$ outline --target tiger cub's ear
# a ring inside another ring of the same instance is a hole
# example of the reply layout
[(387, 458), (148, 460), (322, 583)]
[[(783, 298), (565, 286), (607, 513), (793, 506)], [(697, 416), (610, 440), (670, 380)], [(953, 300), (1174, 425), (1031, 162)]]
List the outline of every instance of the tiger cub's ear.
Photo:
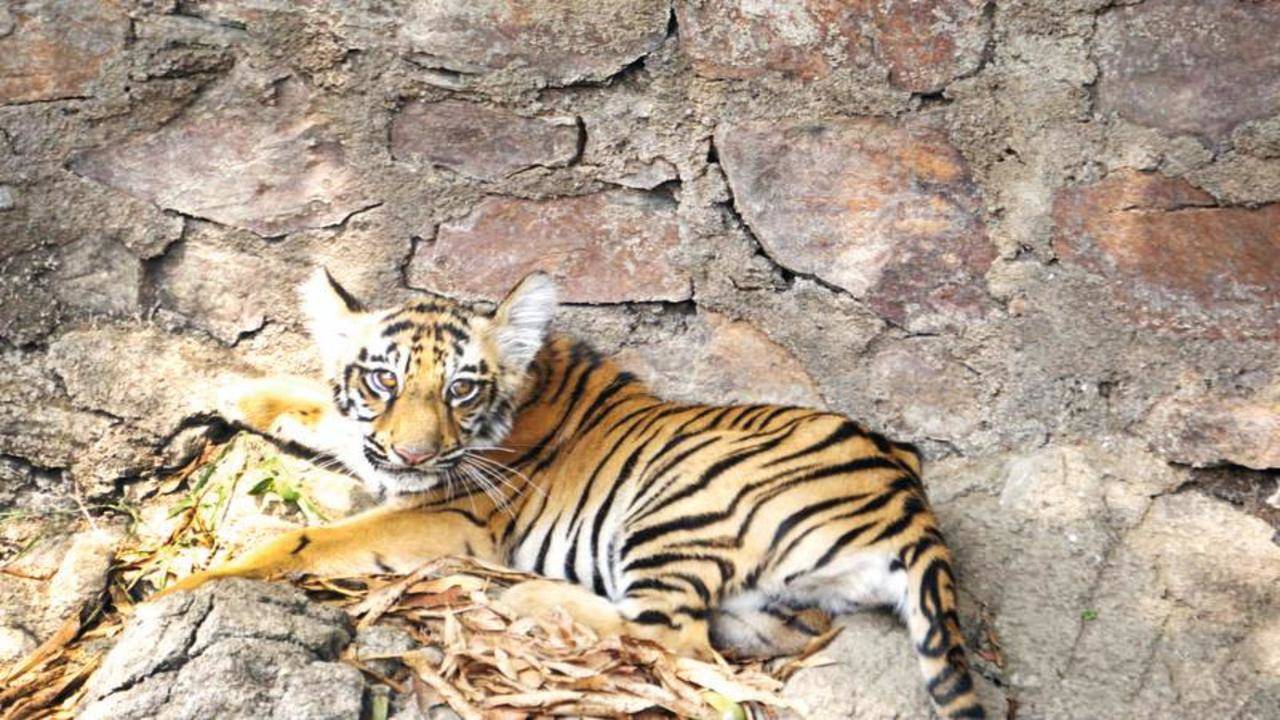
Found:
[(307, 281), (299, 287), (302, 314), (306, 317), (308, 329), (316, 344), (326, 369), (330, 372), (346, 360), (359, 336), (358, 332), (365, 310), (362, 304), (333, 278), (325, 268), (319, 266)]
[(504, 363), (522, 370), (526, 368), (541, 348), (557, 305), (557, 288), (550, 276), (542, 272), (534, 272), (520, 281), (499, 304), (494, 315), (495, 339), (501, 359)]

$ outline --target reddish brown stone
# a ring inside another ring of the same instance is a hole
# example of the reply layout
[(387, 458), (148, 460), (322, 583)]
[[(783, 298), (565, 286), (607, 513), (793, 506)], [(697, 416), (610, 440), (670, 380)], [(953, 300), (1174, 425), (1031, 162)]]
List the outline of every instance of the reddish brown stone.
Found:
[(892, 2), (871, 1), (875, 26), (877, 55), (890, 71), (890, 82), (896, 87), (913, 92), (928, 93), (939, 91), (957, 76), (975, 71), (979, 66), (989, 30), (982, 16), (982, 8), (986, 3), (981, 0), (899, 0)]
[(1280, 106), (1280, 4), (1273, 2), (1240, 2), (1236, 0), (1149, 0), (1140, 4), (1119, 8), (1100, 16), (1095, 53), (1099, 65), (1098, 106), (1140, 124), (1175, 132), (1225, 137), (1234, 126), (1246, 120), (1272, 116)]
[(769, 121), (719, 127), (716, 134), (717, 147), (741, 214), (773, 260), (796, 272), (815, 275), (867, 301), (882, 317), (920, 329), (934, 328), (958, 316), (974, 317), (988, 306), (983, 277), (996, 255), (978, 215), (979, 202), (964, 159), (939, 133), (925, 128), (909, 128), (873, 119), (784, 125)]
[(1096, 184), (1061, 191), (1054, 200), (1054, 248), (1063, 261), (1104, 277), (1124, 317), (1145, 326), (1203, 337), (1280, 337), (1280, 203), (1254, 209), (1212, 206), (1212, 198), (1183, 181), (1128, 170), (1116, 172)]
[(0, 104), (54, 100), (85, 96), (105, 61), (125, 44), (129, 23), (119, 0), (76, 0), (72, 2), (31, 3), (12, 3), (0, 8)]
[(230, 82), (163, 129), (91, 150), (72, 159), (70, 167), (78, 174), (125, 191), (168, 209), (250, 230), (263, 236), (277, 236), (298, 230), (337, 224), (355, 211), (371, 205), (346, 157), (346, 150), (330, 129), (325, 115), (312, 108), (310, 92), (295, 80), (280, 84), (270, 105), (260, 101), (253, 88)]
[(688, 273), (673, 264), (671, 255), (680, 241), (675, 205), (662, 196), (625, 189), (577, 197), (535, 201), (496, 197), (484, 200), (464, 219), (440, 226), (434, 243), (422, 245), (409, 264), (410, 284), (460, 297), (498, 299), (522, 276), (537, 269), (547, 271), (560, 281), (564, 301), (586, 303), (611, 303), (629, 301), (682, 301), (692, 296)]
[(891, 84), (913, 92), (935, 92), (956, 76), (977, 68), (987, 32), (979, 0), (928, 0), (921, 2), (866, 0), (805, 0), (799, 3), (748, 3), (743, 0), (681, 1), (676, 6), (682, 45), (700, 75), (719, 78), (753, 78), (772, 71), (806, 80), (824, 77), (842, 66), (867, 66), (874, 57), (889, 68)]
[(480, 3), (469, 0), (443, 0), (414, 4), (400, 31), (417, 63), (468, 74), (507, 69), (523, 69), (556, 86), (587, 79), (604, 79), (656, 48), (665, 37), (670, 8), (667, 0), (497, 0)]
[(510, 112), (464, 101), (448, 100), (436, 103), (410, 103), (395, 117), (390, 130), (391, 150), (394, 158), (422, 161), (440, 165), (477, 179), (496, 180), (532, 166), (565, 166), (577, 155), (579, 129), (570, 118), (550, 120), (520, 116)]

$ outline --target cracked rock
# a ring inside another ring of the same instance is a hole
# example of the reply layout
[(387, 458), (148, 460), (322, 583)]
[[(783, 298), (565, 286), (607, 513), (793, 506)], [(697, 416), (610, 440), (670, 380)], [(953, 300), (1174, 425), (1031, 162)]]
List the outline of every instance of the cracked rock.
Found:
[(437, 2), (415, 4), (400, 28), (400, 38), (406, 43), (416, 64), (464, 74), (482, 74), (508, 69), (527, 73), (538, 81), (553, 85), (565, 85), (584, 80), (603, 80), (654, 49), (666, 36), (669, 7), (667, 0), (538, 0), (532, 3), (513, 0), (479, 3), (468, 0), (441, 0)]
[(480, 202), (468, 217), (441, 226), (433, 243), (420, 245), (408, 268), (410, 285), (468, 298), (500, 299), (517, 279), (534, 270), (544, 270), (559, 280), (564, 302), (609, 303), (632, 301), (682, 301), (692, 296), (689, 275), (672, 257), (680, 242), (676, 205), (662, 195), (629, 190), (613, 190), (584, 196), (539, 200), (489, 198)]
[(649, 382), (654, 389), (665, 397), (695, 401), (713, 397), (725, 402), (756, 403), (775, 403), (820, 408), (826, 405), (813, 379), (795, 356), (749, 322), (736, 320), (711, 311), (704, 311), (686, 332), (671, 336), (664, 341), (625, 349), (616, 356), (621, 365)]
[(192, 593), (181, 593), (141, 606), (89, 683), (88, 700), (79, 717), (93, 719), (157, 718), (164, 720), (207, 718), (289, 718), (298, 720), (347, 719), (359, 717), (365, 685), (359, 671), (336, 660), (339, 652), (354, 636), (348, 620), (341, 611), (308, 601), (301, 592), (281, 585), (235, 579), (211, 583)]
[(348, 149), (334, 131), (326, 114), (315, 105), (312, 91), (297, 80), (287, 79), (265, 90), (245, 77), (233, 77), (196, 103), (174, 122), (156, 131), (128, 138), (78, 155), (69, 162), (73, 172), (182, 213), (244, 228), (264, 236), (278, 236), (296, 230), (336, 225), (352, 213), (373, 204), (348, 158)]
[[(263, 327), (268, 321), (297, 321), (297, 287), (318, 266), (326, 266), (356, 295), (372, 302), (384, 297), (389, 289), (399, 288), (398, 266), (410, 246), (407, 238), (397, 239), (387, 225), (385, 213), (374, 209), (351, 218), (343, 227), (295, 233), (281, 242), (268, 242), (250, 233), (233, 231), (207, 223), (193, 222), (184, 240), (155, 264), (156, 274), (166, 288), (159, 295), (162, 306), (176, 311), (228, 346)], [(208, 273), (208, 267), (220, 267), (219, 273)], [(259, 282), (264, 275), (274, 279), (269, 283)]]
[(940, 133), (923, 127), (904, 126), (880, 120), (852, 119), (802, 123), (753, 122), (718, 126), (716, 144), (740, 213), (772, 258), (792, 271), (815, 275), (865, 300), (885, 318), (914, 331), (932, 331), (982, 316), (989, 308), (983, 276), (996, 257), (983, 223), (976, 190), (963, 157)]
[[(1054, 201), (1054, 247), (1062, 260), (1107, 279), (1106, 290), (1124, 310), (1122, 318), (1140, 325), (1180, 334), (1213, 337), (1280, 338), (1280, 263), (1270, 261), (1280, 253), (1280, 202), (1256, 208), (1219, 207), (1210, 195), (1182, 180), (1128, 170), (1113, 173), (1095, 184), (1061, 190)], [(1203, 252), (1205, 237), (1214, 237), (1214, 252)]]
[(390, 132), (391, 152), (397, 160), (423, 161), (445, 167), (476, 179), (497, 180), (533, 166), (558, 167), (568, 165), (576, 155), (580, 136), (579, 129), (571, 118), (547, 118), (525, 117), (511, 112), (469, 102), (450, 100), (436, 103), (409, 103), (393, 119)]

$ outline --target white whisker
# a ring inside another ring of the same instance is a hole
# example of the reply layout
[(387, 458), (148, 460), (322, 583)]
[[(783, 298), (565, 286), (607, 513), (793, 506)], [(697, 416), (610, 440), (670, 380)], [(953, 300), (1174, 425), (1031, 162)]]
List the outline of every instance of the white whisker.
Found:
[(503, 463), (481, 455), (468, 453), (465, 457), (476, 461), (502, 473), (503, 472), (509, 472), (521, 478), (541, 496), (545, 496), (545, 490), (525, 474), (519, 470)]

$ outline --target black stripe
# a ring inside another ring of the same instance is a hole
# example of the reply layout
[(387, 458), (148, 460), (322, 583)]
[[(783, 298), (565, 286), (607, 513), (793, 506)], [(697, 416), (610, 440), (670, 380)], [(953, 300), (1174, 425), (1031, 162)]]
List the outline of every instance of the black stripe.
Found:
[(865, 492), (853, 495), (837, 497), (811, 504), (791, 514), (779, 524), (770, 543), (771, 547), (777, 545), (785, 535), (791, 531), (795, 526), (812, 516), (823, 511), (849, 502), (853, 502), (868, 496)]
[(393, 574), (396, 570), (388, 565), (380, 554), (374, 551), (373, 555), (375, 566), (381, 571), (386, 574)]
[(749, 449), (735, 453), (718, 461), (702, 473), (698, 481), (686, 486), (679, 491), (658, 502), (656, 506), (636, 518), (638, 520), (658, 512), (674, 503), (691, 496), (705, 489), (715, 478), (754, 457), (772, 450), (789, 437), (794, 427), (785, 434)]
[[(675, 466), (696, 452), (716, 442), (719, 438), (712, 436), (676, 456), (656, 471), (646, 473), (648, 479), (642, 481), (637, 490), (636, 499), (641, 497), (660, 479)], [(698, 434), (679, 434), (671, 437), (668, 441), (654, 456), (649, 459), (648, 465), (652, 467), (657, 460), (671, 450), (689, 440), (702, 437)]]
[(622, 568), (624, 575), (634, 570), (648, 569), (662, 567), (672, 563), (686, 561), (715, 563), (720, 573), (722, 583), (734, 577), (735, 569), (732, 563), (727, 559), (711, 555), (674, 553), (658, 553), (633, 560)]
[[(973, 691), (972, 676), (966, 671), (962, 670), (958, 672), (948, 663), (942, 671), (927, 683), (927, 688), (931, 696), (938, 705), (942, 707)], [(949, 687), (942, 687), (949, 682)]]
[(792, 407), (787, 405), (783, 405), (762, 418), (755, 425), (754, 429), (762, 429), (769, 426), (768, 424), (793, 410), (797, 410), (797, 407)]
[(669, 576), (678, 579), (689, 585), (703, 602), (705, 604), (710, 603), (711, 599), (711, 595), (710, 591), (702, 579), (694, 575), (683, 573), (674, 573)]
[(324, 269), (325, 276), (331, 288), (342, 300), (347, 309), (351, 312), (364, 312), (365, 308), (355, 297), (339, 284), (328, 271)]
[[(582, 490), (573, 513), (570, 517), (568, 533), (573, 539), (565, 560), (567, 566), (576, 564), (581, 531), (585, 519), (582, 514), (594, 488), (597, 479), (604, 468), (623, 447), (625, 442), (642, 427), (642, 422), (636, 422), (617, 440), (612, 444), (607, 454), (596, 464)], [(615, 479), (609, 495), (610, 500), (620, 484), (619, 480)], [(594, 578), (600, 583), (604, 582), (597, 571)], [(634, 463), (635, 452), (627, 462)], [(591, 546), (594, 550), (596, 540), (593, 536)]]
[(831, 561), (841, 550), (858, 537), (876, 524), (875, 522), (869, 523), (857, 526), (843, 533), (836, 541), (811, 568), (810, 572), (815, 571), (823, 567)]
[(641, 578), (629, 584), (623, 594), (629, 596), (635, 591), (652, 590), (663, 592), (684, 592), (681, 588), (666, 582), (657, 578)]
[(910, 496), (903, 502), (902, 516), (886, 527), (874, 538), (867, 544), (872, 545), (896, 536), (906, 530), (915, 520), (916, 516), (925, 511), (925, 505), (918, 497)]
[(862, 430), (857, 424), (851, 421), (844, 421), (835, 430), (826, 437), (810, 446), (769, 461), (762, 467), (769, 467), (787, 462), (808, 455), (818, 453), (833, 446), (862, 435)]
[(397, 334), (414, 326), (413, 321), (402, 320), (393, 323), (385, 327), (381, 333), (383, 337), (389, 337)]
[(644, 625), (664, 625), (674, 629), (679, 627), (667, 614), (657, 610), (645, 610), (634, 617), (630, 619), (631, 622)]
[(545, 574), (545, 563), (549, 548), (557, 525), (561, 518), (561, 514), (557, 514), (556, 518), (550, 523), (540, 548), (534, 565), (533, 572), (540, 575)]

